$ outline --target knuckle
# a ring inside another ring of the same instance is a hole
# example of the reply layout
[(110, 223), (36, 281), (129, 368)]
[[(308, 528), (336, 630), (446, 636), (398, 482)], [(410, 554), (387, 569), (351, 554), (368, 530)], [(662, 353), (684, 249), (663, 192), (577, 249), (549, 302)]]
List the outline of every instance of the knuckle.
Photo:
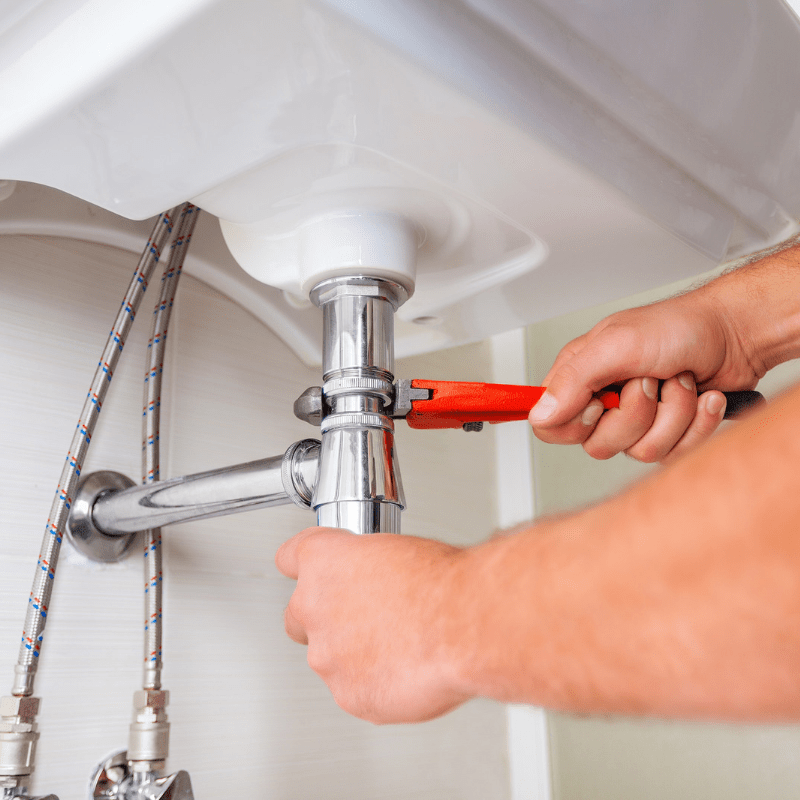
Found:
[(589, 334), (582, 334), (569, 342), (560, 350), (556, 358), (556, 363), (570, 359), (578, 353), (585, 345)]
[(584, 442), (582, 446), (585, 452), (592, 458), (596, 460), (608, 460), (621, 451), (610, 447), (609, 446), (594, 442), (590, 439)]
[(675, 460), (692, 449), (694, 445), (683, 442), (680, 442), (660, 459), (660, 463), (663, 465), (668, 464)]
[(549, 444), (571, 445), (583, 443), (587, 439), (592, 430), (587, 430), (585, 426), (577, 426), (570, 423), (567, 425), (553, 429), (542, 429), (534, 428), (534, 433), (539, 440)]
[(626, 455), (641, 463), (650, 464), (657, 463), (663, 456), (665, 449), (654, 444), (645, 444), (643, 445), (636, 445), (625, 451)]
[(307, 662), (310, 668), (325, 681), (328, 682), (333, 674), (332, 665), (332, 661), (329, 657), (326, 649), (318, 644), (309, 646), (307, 654)]
[(548, 382), (548, 390), (552, 393), (558, 396), (565, 392), (570, 395), (583, 384), (582, 371), (571, 360), (567, 360), (558, 367), (553, 373)]
[(304, 604), (297, 590), (292, 596), (285, 610), (284, 617), (285, 624), (288, 632), (291, 626), (293, 630), (300, 626), (305, 627), (306, 619)]
[(563, 365), (559, 371), (559, 377), (562, 383), (568, 384), (572, 384), (581, 382), (581, 372), (575, 364), (569, 361)]
[(641, 331), (638, 325), (626, 319), (620, 319), (609, 324), (605, 331), (605, 346), (612, 349), (616, 358), (631, 377), (642, 371), (641, 367), (643, 351), (643, 339)]
[(624, 418), (620, 414), (620, 425), (621, 431), (620, 438), (624, 437), (628, 439), (626, 447), (631, 446), (639, 441), (652, 427), (658, 410), (656, 403), (643, 395), (634, 406), (627, 409)]
[(320, 534), (316, 532), (308, 532), (303, 536), (302, 540), (297, 543), (297, 556), (300, 558), (310, 555), (317, 549), (318, 541), (319, 543)]
[(702, 440), (711, 436), (719, 426), (722, 420), (721, 419), (704, 414), (705, 415), (698, 415), (695, 428), (699, 439)]
[(364, 719), (369, 715), (364, 704), (350, 694), (338, 691), (329, 685), (334, 700), (340, 708), (348, 714), (357, 718)]
[(288, 607), (287, 608), (284, 613), (284, 623), (285, 631), (289, 638), (293, 641), (300, 644), (307, 644), (307, 637), (304, 629), (300, 623), (293, 617)]

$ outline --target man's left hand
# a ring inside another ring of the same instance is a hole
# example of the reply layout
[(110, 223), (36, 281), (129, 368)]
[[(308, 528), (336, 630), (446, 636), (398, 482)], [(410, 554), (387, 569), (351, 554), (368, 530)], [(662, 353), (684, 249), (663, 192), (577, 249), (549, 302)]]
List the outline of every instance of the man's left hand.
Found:
[(295, 535), (278, 550), (275, 564), (284, 575), (297, 580), (297, 587), (284, 614), (287, 633), (294, 641), (308, 645), (308, 664), (324, 679), (339, 706), (353, 715), (377, 723), (424, 721), (445, 714), (469, 698), (456, 688), (451, 666), (453, 601), (463, 580), (460, 567), (466, 551), (432, 540), (389, 534), (359, 536), (340, 529), (312, 528)]

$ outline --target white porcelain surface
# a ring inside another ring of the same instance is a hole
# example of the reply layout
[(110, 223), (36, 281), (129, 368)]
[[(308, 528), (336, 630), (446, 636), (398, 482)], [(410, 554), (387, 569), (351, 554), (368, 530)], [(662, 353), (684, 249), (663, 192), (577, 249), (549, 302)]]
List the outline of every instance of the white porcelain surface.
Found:
[(224, 221), (225, 233), (246, 270), (284, 288), (304, 289), (302, 277), (285, 277), (297, 265), (292, 242), (309, 214), (402, 208), (424, 232), (418, 267), (417, 292), (401, 315), (399, 352), (419, 352), (463, 342), (705, 271), (718, 262), (795, 233), (800, 215), (800, 161), (796, 113), (800, 96), (800, 23), (782, 0), (678, 0), (667, 5), (506, 0), (428, 3), (423, 0), (272, 0), (268, 3), (209, 0), (130, 4), (119, 0), (45, 0), (0, 8), (0, 176), (51, 185), (129, 218), (140, 220), (190, 197)]
[[(300, 306), (287, 303), (281, 292), (248, 276), (232, 258), (220, 234), (218, 221), (212, 216), (204, 213), (200, 217), (185, 266), (186, 272), (221, 292), (262, 322), (286, 344), (302, 362), (309, 366), (321, 365), (322, 314), (308, 301)], [(126, 250), (136, 258), (140, 255), (153, 227), (154, 220), (133, 221), (81, 201), (61, 192), (32, 184), (18, 183), (6, 199), (0, 202), (0, 234), (8, 235), (19, 234), (51, 237), (55, 236), (107, 245)]]

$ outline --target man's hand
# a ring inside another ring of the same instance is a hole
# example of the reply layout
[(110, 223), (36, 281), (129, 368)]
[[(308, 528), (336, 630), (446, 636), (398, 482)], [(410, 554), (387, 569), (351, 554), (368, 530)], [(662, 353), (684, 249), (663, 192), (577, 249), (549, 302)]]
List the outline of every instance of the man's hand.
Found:
[(451, 710), (469, 697), (490, 697), (502, 702), (529, 703), (573, 712), (760, 721), (800, 721), (800, 539), (797, 535), (800, 501), (797, 485), (800, 439), (794, 434), (800, 414), (799, 387), (664, 469), (600, 505), (461, 549), (424, 539), (388, 534), (357, 536), (340, 530), (312, 529), (293, 537), (276, 554), (279, 569), (299, 582), (286, 613), (286, 629), (294, 640), (309, 643), (308, 659), (346, 711), (375, 722), (420, 722)]
[[(662, 461), (689, 450), (710, 436), (723, 419), (726, 403), (721, 390), (753, 389), (763, 372), (754, 367), (739, 332), (732, 327), (730, 316), (711, 288), (703, 289), (649, 306), (615, 313), (563, 348), (543, 383), (549, 388), (528, 417), (538, 438), (547, 442), (565, 444), (581, 443), (589, 456), (604, 460), (622, 451), (642, 462)], [(591, 395), (612, 383), (624, 383), (619, 408), (603, 412), (602, 403)]]
[(454, 688), (448, 656), (447, 620), (452, 620), (452, 607), (459, 597), (461, 550), (439, 542), (390, 534), (358, 536), (342, 530), (311, 528), (293, 537), (278, 550), (275, 564), (284, 575), (299, 581), (285, 613), (285, 628), (292, 639), (308, 646), (308, 664), (325, 680), (338, 704), (348, 713), (376, 723), (424, 721), (448, 712), (468, 698)]
[[(753, 389), (761, 377), (775, 365), (800, 356), (800, 245), (795, 245), (718, 278), (697, 290), (659, 303), (614, 314), (563, 348), (543, 383), (548, 389), (528, 417), (538, 438), (547, 442), (565, 444), (581, 443), (589, 455), (604, 460), (622, 451), (642, 462), (665, 461), (694, 447), (712, 434), (724, 417), (725, 401), (722, 391)], [(592, 394), (614, 383), (624, 383), (619, 408), (606, 411)]]

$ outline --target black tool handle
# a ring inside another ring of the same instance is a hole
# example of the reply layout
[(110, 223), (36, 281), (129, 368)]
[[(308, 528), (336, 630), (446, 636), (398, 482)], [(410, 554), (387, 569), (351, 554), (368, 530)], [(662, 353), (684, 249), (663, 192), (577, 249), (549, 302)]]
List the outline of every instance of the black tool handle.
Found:
[[(724, 418), (725, 420), (736, 419), (749, 410), (765, 404), (766, 400), (760, 392), (753, 390), (743, 390), (739, 391), (723, 392), (727, 402)], [(613, 384), (595, 395), (602, 399), (606, 408), (616, 408), (619, 404), (619, 396), (622, 389), (622, 384)]]
[(764, 396), (759, 391), (749, 390), (739, 391), (723, 392), (727, 400), (727, 404), (724, 419), (735, 419), (743, 413), (766, 403)]

